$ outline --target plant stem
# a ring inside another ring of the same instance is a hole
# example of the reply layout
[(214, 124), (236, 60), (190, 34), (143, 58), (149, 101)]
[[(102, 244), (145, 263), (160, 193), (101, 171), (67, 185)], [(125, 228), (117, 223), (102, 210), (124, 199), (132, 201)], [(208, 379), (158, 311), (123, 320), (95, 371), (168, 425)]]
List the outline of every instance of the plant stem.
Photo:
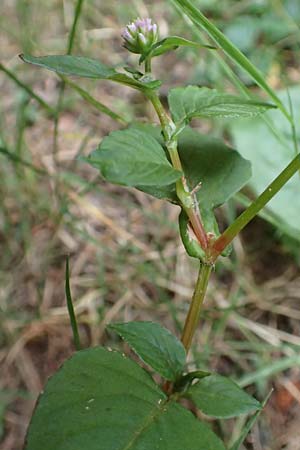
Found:
[(222, 251), (230, 244), (237, 234), (238, 234), (281, 189), (300, 168), (300, 155), (297, 155), (280, 174), (262, 193), (236, 220), (232, 223), (214, 243), (212, 249), (212, 262), (215, 261)]
[(209, 279), (211, 272), (213, 266), (211, 265), (201, 263), (200, 265), (198, 277), (195, 288), (188, 314), (185, 322), (184, 329), (182, 335), (181, 340), (187, 352), (189, 351), (193, 337), (198, 325), (201, 309), (203, 303), (207, 288)]
[(163, 107), (157, 94), (151, 91), (146, 94), (153, 106), (159, 118), (161, 124), (165, 142), (173, 167), (183, 173), (182, 178), (176, 182), (176, 192), (177, 196), (180, 201), (182, 206), (189, 218), (189, 219), (199, 243), (204, 250), (208, 250), (208, 239), (198, 210), (195, 206), (194, 198), (190, 191), (186, 181), (177, 146), (177, 136), (173, 136), (176, 130), (176, 126), (168, 115)]
[(151, 57), (149, 57), (145, 59), (145, 72), (147, 73), (151, 73)]

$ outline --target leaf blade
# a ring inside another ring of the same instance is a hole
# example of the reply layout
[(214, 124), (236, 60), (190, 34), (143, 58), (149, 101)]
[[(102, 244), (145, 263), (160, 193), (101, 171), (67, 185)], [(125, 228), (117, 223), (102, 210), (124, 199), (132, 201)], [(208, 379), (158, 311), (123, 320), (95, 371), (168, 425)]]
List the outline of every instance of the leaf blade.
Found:
[(182, 372), (185, 364), (186, 354), (185, 350), (181, 342), (165, 328), (155, 323), (151, 322), (139, 321), (141, 322), (132, 322), (115, 324), (111, 324), (108, 328), (113, 330), (119, 334), (132, 348), (143, 361), (149, 365), (161, 375), (168, 380), (175, 381)]
[(203, 44), (193, 41), (177, 36), (169, 36), (155, 43), (146, 54), (142, 55), (140, 59), (140, 64), (148, 57), (156, 57), (161, 55), (171, 50), (175, 50), (179, 47), (187, 47), (198, 48), (198, 49), (202, 48), (211, 49), (215, 50), (217, 48), (210, 45)]
[(64, 55), (52, 55), (36, 57), (25, 54), (19, 55), (23, 61), (64, 75), (70, 75), (88, 78), (101, 79), (108, 79), (116, 74), (115, 70), (94, 59), (80, 56)]
[(213, 374), (201, 379), (194, 385), (189, 388), (185, 395), (192, 400), (201, 411), (210, 416), (218, 418), (229, 418), (261, 409), (261, 404), (255, 399), (242, 390), (238, 385), (228, 378), (217, 374)]
[(158, 450), (226, 450), (221, 441), (205, 424), (200, 422), (188, 411), (165, 395), (146, 372), (134, 362), (118, 353), (97, 347), (75, 353), (48, 382), (35, 410), (28, 432), (25, 446), (25, 450), (76, 450), (84, 448), (91, 450), (99, 450), (99, 442), (104, 450), (149, 450), (154, 448)]
[(220, 93), (215, 90), (204, 87), (192, 86), (187, 87), (171, 89), (168, 98), (169, 104), (173, 119), (177, 123), (186, 123), (196, 117), (225, 117), (229, 118), (238, 117), (251, 117), (262, 113), (269, 109), (274, 108), (274, 105), (269, 104), (232, 95)]
[(269, 95), (291, 124), (292, 123), (292, 119), (288, 111), (276, 93), (268, 84), (261, 73), (241, 51), (210, 21), (203, 15), (201, 11), (194, 6), (189, 0), (169, 0), (174, 4), (191, 19), (194, 24), (204, 29), (218, 46), (222, 48), (225, 53), (237, 64), (246, 71), (255, 82), (259, 86)]
[(174, 182), (181, 177), (181, 173), (173, 168), (167, 159), (164, 150), (156, 140), (150, 135), (141, 130), (136, 129), (131, 127), (124, 130), (112, 132), (109, 136), (105, 137), (98, 148), (90, 156), (88, 162), (95, 167), (99, 168), (104, 178), (113, 183), (120, 184), (127, 186), (150, 185), (164, 186)]
[(126, 85), (139, 90), (155, 89), (160, 86), (161, 82), (158, 80), (154, 80), (147, 78), (144, 80), (137, 80), (123, 73), (119, 73), (114, 69), (106, 65), (95, 59), (80, 56), (66, 55), (51, 55), (36, 57), (21, 53), (20, 58), (25, 62), (44, 68), (62, 75), (76, 76), (85, 78), (96, 79), (104, 79), (114, 81), (121, 84)]

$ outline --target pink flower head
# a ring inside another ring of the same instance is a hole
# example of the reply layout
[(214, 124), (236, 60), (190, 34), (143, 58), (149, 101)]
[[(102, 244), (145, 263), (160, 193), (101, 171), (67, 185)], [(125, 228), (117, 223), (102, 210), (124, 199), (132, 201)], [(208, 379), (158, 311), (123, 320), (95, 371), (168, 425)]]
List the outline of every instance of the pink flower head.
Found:
[(122, 37), (124, 40), (124, 47), (133, 53), (142, 54), (149, 50), (152, 45), (157, 42), (158, 38), (158, 29), (157, 25), (153, 23), (151, 18), (147, 18), (143, 19), (137, 18), (133, 23), (128, 24), (122, 33)]

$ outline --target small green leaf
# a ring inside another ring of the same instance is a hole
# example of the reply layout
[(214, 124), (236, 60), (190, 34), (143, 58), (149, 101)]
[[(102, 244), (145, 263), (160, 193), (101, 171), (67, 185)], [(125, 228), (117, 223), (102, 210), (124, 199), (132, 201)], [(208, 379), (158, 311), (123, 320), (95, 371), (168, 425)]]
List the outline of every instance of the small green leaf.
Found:
[(196, 419), (193, 414), (172, 399), (167, 397), (154, 382), (148, 373), (134, 362), (117, 352), (112, 352), (102, 348), (93, 348), (75, 353), (48, 382), (34, 412), (26, 439), (25, 450), (80, 450), (84, 448), (90, 450), (153, 450), (225, 450), (224, 445), (208, 426)]
[(205, 87), (187, 86), (187, 87), (171, 89), (168, 97), (169, 105), (173, 118), (176, 123), (186, 123), (196, 117), (248, 117), (260, 114), (269, 109), (275, 107), (274, 105), (230, 95), (217, 92), (215, 89), (210, 89)]
[(141, 56), (140, 63), (141, 63), (148, 57), (154, 57), (159, 56), (169, 51), (174, 50), (181, 46), (188, 47), (199, 48), (215, 49), (217, 48), (210, 45), (204, 45), (181, 37), (175, 36), (170, 36), (163, 39), (156, 43), (152, 46), (147, 54)]
[(161, 82), (158, 80), (154, 80), (148, 77), (144, 79), (136, 80), (125, 74), (119, 73), (114, 69), (103, 64), (99, 61), (94, 59), (79, 56), (65, 55), (54, 55), (37, 57), (22, 54), (20, 57), (25, 62), (48, 69), (62, 75), (78, 76), (80, 77), (96, 79), (105, 79), (114, 81), (140, 90), (151, 89), (155, 89), (160, 86)]
[(153, 322), (131, 322), (127, 323), (111, 324), (109, 328), (115, 331), (129, 344), (141, 359), (165, 378), (169, 380), (175, 381), (182, 372), (185, 364), (186, 355), (185, 350), (181, 342), (172, 334), (168, 330)]
[(94, 59), (79, 56), (63, 55), (53, 55), (37, 57), (23, 54), (24, 55), (20, 55), (21, 59), (25, 62), (33, 64), (61, 74), (78, 76), (81, 77), (99, 79), (108, 79), (116, 74), (115, 70), (103, 64), (99, 61)]
[(113, 183), (129, 186), (148, 185), (164, 186), (176, 181), (182, 174), (173, 168), (167, 159), (164, 151), (160, 144), (150, 135), (143, 131), (132, 128), (124, 130), (112, 132), (109, 136), (105, 137), (97, 149), (90, 156), (88, 160), (89, 163), (100, 170), (104, 178)]
[(223, 376), (216, 374), (211, 375), (201, 379), (187, 390), (184, 396), (190, 398), (201, 411), (210, 416), (218, 418), (229, 418), (261, 409), (261, 405), (257, 400), (250, 396), (231, 380)]

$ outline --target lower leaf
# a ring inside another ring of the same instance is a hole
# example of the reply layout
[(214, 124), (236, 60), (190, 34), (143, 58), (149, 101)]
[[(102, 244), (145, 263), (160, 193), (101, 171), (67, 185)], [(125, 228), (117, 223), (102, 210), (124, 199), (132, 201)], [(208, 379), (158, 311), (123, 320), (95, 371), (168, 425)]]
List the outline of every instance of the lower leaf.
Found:
[(225, 450), (221, 441), (205, 424), (200, 422), (187, 410), (177, 403), (172, 398), (168, 398), (154, 382), (148, 373), (134, 362), (117, 352), (112, 352), (102, 348), (93, 348), (76, 353), (49, 381), (44, 392), (40, 397), (29, 428), (25, 450), (102, 450)]
[(228, 378), (217, 374), (213, 374), (201, 379), (187, 390), (185, 394), (186, 397), (190, 398), (201, 411), (210, 416), (218, 418), (229, 418), (261, 409), (261, 404), (254, 398), (249, 395), (238, 386), (238, 385)]

